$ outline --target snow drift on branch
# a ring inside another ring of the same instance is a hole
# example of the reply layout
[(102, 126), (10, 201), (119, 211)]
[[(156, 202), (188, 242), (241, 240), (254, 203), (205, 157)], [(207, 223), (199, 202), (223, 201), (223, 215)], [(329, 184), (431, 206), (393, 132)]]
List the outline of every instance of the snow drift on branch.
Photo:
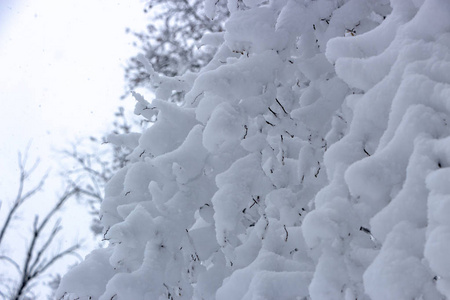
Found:
[[(156, 99), (149, 103), (138, 97), (140, 114), (148, 110), (158, 114), (156, 123), (142, 134), (127, 166), (110, 181), (102, 208), (104, 236), (111, 246), (96, 251), (63, 279), (58, 295), (66, 299), (274, 299), (443, 299), (450, 296), (450, 266), (446, 255), (450, 252), (449, 193), (450, 145), (448, 119), (450, 112), (450, 2), (445, 0), (313, 1), (230, 1), (228, 5), (231, 12), (224, 35), (214, 41), (221, 44), (213, 60), (198, 73), (172, 78), (157, 77), (159, 89), (155, 94), (167, 99), (171, 92), (185, 91), (184, 104), (179, 106)], [(213, 1), (207, 1), (208, 16), (214, 14)], [(88, 273), (91, 284), (80, 286)]]

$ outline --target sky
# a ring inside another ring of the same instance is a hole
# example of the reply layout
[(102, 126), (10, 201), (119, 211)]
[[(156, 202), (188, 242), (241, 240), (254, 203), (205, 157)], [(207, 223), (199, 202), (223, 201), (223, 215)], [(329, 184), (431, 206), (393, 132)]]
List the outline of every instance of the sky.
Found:
[[(0, 98), (3, 114), (1, 119), (0, 136), (8, 142), (1, 144), (0, 152), (4, 154), (22, 149), (32, 139), (35, 148), (45, 145), (56, 145), (78, 136), (84, 136), (105, 128), (119, 102), (119, 97), (123, 92), (123, 76), (122, 67), (128, 58), (134, 51), (131, 45), (132, 37), (124, 32), (126, 27), (143, 28), (145, 19), (142, 9), (144, 4), (138, 1), (109, 1), (105, 0), (61, 1), (42, 0), (38, 1), (7, 1), (0, 2), (1, 21), (0, 42)], [(139, 16), (142, 22), (138, 24)]]
[[(136, 51), (132, 46), (132, 37), (124, 32), (126, 28), (140, 29), (145, 27), (145, 16), (142, 10), (144, 3), (139, 1), (81, 0), (54, 1), (50, 0), (1, 0), (0, 5), (0, 99), (2, 115), (0, 119), (0, 169), (2, 174), (10, 176), (16, 169), (17, 151), (25, 149), (26, 145), (31, 142), (31, 154), (41, 157), (42, 162), (52, 157), (53, 149), (60, 149), (79, 138), (104, 132), (110, 124), (115, 110), (119, 105), (133, 106), (133, 100), (129, 98), (124, 101), (118, 100), (124, 91), (123, 68), (127, 58)], [(0, 177), (0, 189), (10, 185), (9, 179)]]
[[(129, 97), (124, 100), (119, 99), (124, 92), (123, 69), (127, 59), (137, 51), (132, 45), (133, 39), (131, 35), (126, 33), (126, 27), (140, 31), (146, 27), (146, 17), (143, 11), (145, 0), (122, 0), (118, 1), (104, 0), (66, 0), (62, 1), (46, 0), (0, 0), (0, 7), (0, 157), (0, 198), (3, 202), (0, 217), (1, 223), (10, 199), (15, 195), (18, 182), (17, 151), (23, 151), (30, 144), (30, 159), (40, 157), (41, 165), (36, 174), (42, 174), (48, 169), (52, 169), (55, 176), (55, 168), (58, 164), (55, 151), (70, 148), (70, 144), (84, 137), (100, 135), (110, 128), (114, 112), (119, 105), (132, 109), (135, 101)], [(51, 178), (44, 192), (36, 198), (39, 207), (51, 206), (53, 194), (62, 193), (57, 179)], [(71, 214), (74, 220), (79, 221), (78, 213), (84, 208), (70, 206)], [(88, 227), (89, 223), (82, 225)]]

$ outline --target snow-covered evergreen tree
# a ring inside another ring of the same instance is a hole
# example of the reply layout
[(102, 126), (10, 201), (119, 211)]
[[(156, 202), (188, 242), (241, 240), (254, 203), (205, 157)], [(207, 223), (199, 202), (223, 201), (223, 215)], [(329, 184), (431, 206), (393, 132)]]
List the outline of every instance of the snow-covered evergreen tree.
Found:
[[(64, 277), (58, 293), (64, 299), (345, 299), (444, 299), (450, 296), (450, 196), (450, 130), (447, 121), (450, 114), (450, 2), (446, 0), (270, 0), (228, 0), (231, 15), (224, 32), (204, 35), (202, 43), (220, 47), (214, 59), (198, 73), (169, 78), (156, 74), (149, 63), (141, 58), (156, 89), (154, 101), (148, 102), (138, 93), (135, 112), (151, 119), (156, 113), (157, 121), (136, 140), (121, 139), (125, 145), (135, 146), (128, 165), (116, 174), (108, 184), (101, 212), (108, 248), (95, 250), (86, 260)], [(166, 101), (174, 92), (187, 92), (181, 107)], [(215, 0), (206, 0), (206, 15), (213, 16)]]

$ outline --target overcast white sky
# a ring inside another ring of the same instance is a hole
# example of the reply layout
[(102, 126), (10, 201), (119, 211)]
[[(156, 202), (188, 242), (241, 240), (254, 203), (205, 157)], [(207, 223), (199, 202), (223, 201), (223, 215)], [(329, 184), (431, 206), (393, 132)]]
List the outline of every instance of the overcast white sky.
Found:
[[(0, 129), (0, 170), (3, 175), (15, 169), (16, 151), (24, 149), (27, 143), (32, 139), (32, 153), (41, 156), (43, 161), (52, 157), (48, 149), (62, 147), (68, 141), (73, 141), (78, 137), (86, 136), (104, 131), (110, 123), (115, 108), (120, 104), (119, 98), (123, 91), (123, 66), (127, 59), (134, 51), (131, 45), (132, 37), (124, 33), (126, 27), (139, 29), (145, 27), (145, 16), (142, 11), (144, 4), (139, 0), (118, 1), (104, 0), (0, 0), (0, 100), (1, 106)], [(6, 181), (0, 176), (0, 189), (4, 191)], [(132, 99), (127, 99), (128, 106), (133, 106)]]
[[(101, 134), (110, 126), (114, 112), (119, 105), (133, 107), (135, 101), (126, 98), (125, 103), (119, 99), (123, 92), (123, 66), (127, 60), (135, 51), (131, 45), (133, 38), (125, 33), (125, 28), (144, 29), (146, 24), (146, 17), (143, 12), (144, 0), (0, 0), (0, 177), (0, 200), (4, 200), (0, 214), (0, 222), (8, 205), (5, 201), (15, 195), (18, 175), (17, 160), (17, 151), (24, 150), (27, 144), (32, 140), (31, 155), (42, 159), (41, 172), (54, 164), (55, 157), (53, 149), (62, 149), (79, 137)], [(58, 188), (51, 182), (46, 191), (36, 199), (40, 203), (53, 201), (53, 196)], [(69, 216), (76, 222), (81, 221), (76, 207), (71, 207)]]

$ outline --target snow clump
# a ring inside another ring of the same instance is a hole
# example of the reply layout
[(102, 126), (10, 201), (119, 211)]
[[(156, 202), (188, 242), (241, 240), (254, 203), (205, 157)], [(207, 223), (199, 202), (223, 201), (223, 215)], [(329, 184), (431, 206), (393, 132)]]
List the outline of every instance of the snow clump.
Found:
[[(156, 98), (149, 102), (137, 93), (136, 112), (150, 118), (157, 114), (156, 123), (140, 135), (137, 145), (125, 138), (111, 138), (134, 148), (129, 164), (108, 183), (101, 214), (107, 248), (96, 250), (64, 277), (58, 291), (58, 299), (138, 300), (157, 299), (346, 299), (450, 299), (450, 134), (450, 2), (446, 0), (302, 0), (238, 1), (228, 0), (230, 14), (225, 33), (207, 35), (201, 42), (221, 45), (211, 63), (198, 73), (169, 78), (155, 74), (151, 66), (147, 66), (154, 85)], [(172, 92), (187, 92), (182, 106), (166, 101)], [(206, 1), (206, 14), (213, 19), (215, 1)]]

